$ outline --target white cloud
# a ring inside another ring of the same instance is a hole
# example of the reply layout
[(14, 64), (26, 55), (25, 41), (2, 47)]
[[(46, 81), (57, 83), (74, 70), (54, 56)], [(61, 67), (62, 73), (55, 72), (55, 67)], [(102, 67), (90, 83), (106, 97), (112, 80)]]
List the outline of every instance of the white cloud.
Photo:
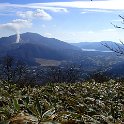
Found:
[[(43, 3), (32, 3), (30, 4), (22, 5), (19, 7), (28, 8), (35, 9), (39, 9), (48, 10), (54, 12), (65, 12), (65, 13), (69, 12), (67, 8), (63, 7), (51, 6), (47, 5), (49, 6), (43, 5)], [(48, 2), (48, 4), (49, 4), (49, 3)]]
[(4, 24), (0, 24), (0, 29), (4, 28), (8, 29), (13, 30), (13, 31), (18, 30), (22, 28), (26, 28), (31, 26), (32, 24), (30, 21), (21, 19), (15, 19), (17, 20), (13, 20), (12, 22)]
[(94, 8), (99, 9), (111, 9), (124, 10), (124, 1), (122, 0), (111, 0), (103, 1), (105, 0), (97, 1), (93, 0), (95, 1), (80, 1), (64, 2), (56, 2), (40, 3), (28, 4), (28, 6), (33, 7), (33, 6), (37, 7), (39, 6), (54, 7), (64, 7), (69, 8), (67, 7), (74, 8), (92, 8), (96, 9)]
[(115, 19), (117, 20), (112, 20), (112, 22), (122, 22), (124, 20), (120, 19)]
[(43, 27), (41, 28), (46, 28), (46, 25), (44, 24), (40, 25)]
[(37, 10), (33, 12), (33, 11), (19, 12), (17, 12), (17, 16), (19, 16), (23, 18), (31, 19), (36, 18), (40, 18), (44, 20), (51, 20), (52, 18), (50, 15), (43, 10), (41, 9), (37, 9)]
[(19, 12), (15, 13), (18, 14), (16, 15), (21, 17), (24, 18), (32, 18), (33, 16), (33, 12), (31, 11), (27, 11), (25, 12)]
[(79, 31), (75, 32), (77, 31), (73, 32), (53, 32), (52, 34), (55, 38), (68, 42), (72, 43), (73, 42), (94, 42), (105, 41), (103, 40), (108, 41), (112, 41), (119, 42), (119, 40), (120, 40), (124, 41), (123, 35), (124, 33), (124, 31), (122, 31), (118, 30), (113, 27), (113, 30), (112, 28), (108, 29), (104, 29), (95, 31), (90, 30), (88, 31), (83, 31), (77, 32)]
[(67, 8), (60, 7), (54, 6), (47, 6), (42, 4), (44, 3), (37, 3), (23, 4), (18, 4), (4, 3), (0, 3), (0, 10), (4, 10), (3, 9), (5, 10), (7, 8), (11, 9), (9, 8), (16, 8), (14, 9), (19, 8), (24, 8), (33, 9), (37, 9), (48, 10), (54, 12), (65, 12), (65, 13), (69, 12)]
[(6, 10), (6, 8), (12, 9), (13, 7), (14, 11), (17, 11), (18, 8), (29, 9), (40, 9), (40, 12), (34, 12), (30, 11), (19, 13), (17, 14), (19, 15), (24, 18), (25, 17), (27, 16), (30, 17), (34, 16), (32, 17), (40, 16), (42, 19), (49, 20), (52, 18), (46, 11), (47, 9), (47, 11), (58, 12), (62, 12), (67, 13), (68, 11), (69, 13), (68, 8), (74, 8), (83, 9), (87, 9), (83, 11), (82, 14), (84, 14), (88, 12), (100, 12), (109, 13), (117, 11), (124, 11), (124, 1), (122, 0), (105, 0), (107, 1), (103, 0), (97, 1), (96, 0), (92, 1), (88, 0), (89, 1), (78, 1), (74, 0), (76, 1), (66, 2), (54, 2), (40, 3), (36, 3), (22, 4), (18, 4), (4, 3), (0, 3), (0, 10), (2, 9)]
[(52, 38), (54, 36), (50, 33), (48, 32), (44, 34), (45, 37)]
[(13, 14), (1, 13), (0, 12), (0, 16), (13, 16)]
[(65, 8), (57, 8), (53, 7), (55, 8), (48, 9), (54, 12), (66, 12), (64, 13), (70, 12)]
[(104, 32), (116, 32), (116, 30), (113, 26), (113, 28), (110, 28), (102, 30)]
[(96, 32), (92, 31), (89, 31), (86, 33), (90, 34), (94, 34)]
[(34, 13), (34, 17), (38, 17), (43, 19), (46, 20), (51, 20), (52, 18), (50, 15), (43, 10), (41, 9), (36, 9), (38, 10)]
[(13, 20), (11, 24), (14, 24), (12, 25), (16, 27), (15, 28), (19, 29), (24, 28), (28, 28), (32, 26), (32, 24), (29, 20), (17, 19), (15, 20)]
[(90, 13), (96, 12), (99, 13), (110, 13), (115, 12), (113, 10), (101, 9), (84, 9), (81, 13), (81, 14)]
[(0, 24), (0, 30), (4, 30), (3, 29), (11, 31), (16, 33), (17, 35), (16, 43), (18, 43), (20, 39), (20, 34), (19, 34), (21, 29), (26, 28), (32, 27), (31, 26), (32, 24), (29, 20), (17, 19), (15, 20), (14, 20), (11, 22), (10, 23)]

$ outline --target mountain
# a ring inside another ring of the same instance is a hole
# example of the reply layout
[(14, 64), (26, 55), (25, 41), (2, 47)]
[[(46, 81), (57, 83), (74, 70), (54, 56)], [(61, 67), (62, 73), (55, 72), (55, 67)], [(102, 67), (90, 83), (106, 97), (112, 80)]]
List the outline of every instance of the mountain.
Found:
[[(27, 43), (31, 44), (35, 44), (44, 46), (49, 47), (55, 49), (68, 49), (79, 50), (79, 48), (75, 47), (74, 46), (67, 43), (54, 38), (49, 38), (39, 35), (41, 34), (26, 32), (28, 33), (24, 33), (20, 35), (20, 40), (19, 44), (27, 44)], [(0, 38), (0, 45), (5, 46), (13, 44), (15, 44), (16, 39), (16, 35), (12, 35), (12, 36)]]
[[(109, 49), (104, 46), (104, 44), (108, 44), (111, 48), (112, 47), (114, 46), (115, 48), (115, 42), (109, 41), (103, 41), (99, 42), (83, 42), (77, 43), (73, 43), (71, 44), (80, 48), (85, 51), (111, 51)], [(122, 44), (117, 43), (120, 45)]]
[[(91, 73), (98, 70), (105, 70), (105, 72), (109, 74), (114, 73), (118, 71), (118, 73), (120, 69), (123, 66), (124, 58), (118, 56), (113, 52), (99, 52), (102, 51), (108, 51), (108, 49), (102, 45), (100, 44), (104, 44), (106, 43), (110, 46), (112, 46), (116, 43), (112, 42), (85, 42), (74, 44), (69, 44), (65, 42), (58, 40), (54, 38), (47, 38), (35, 33), (31, 33), (27, 32), (29, 33), (24, 33), (20, 35), (20, 42), (15, 44), (16, 40), (16, 35), (14, 35), (7, 37), (0, 38), (0, 57), (3, 57), (7, 55), (13, 56), (13, 57), (21, 60), (25, 62), (26, 64), (31, 65), (53, 66), (55, 66), (61, 65), (62, 66), (68, 64), (73, 64), (78, 67), (80, 66), (84, 72), (85, 73)], [(92, 52), (91, 49), (95, 49), (97, 51)], [(81, 49), (88, 49), (89, 51), (84, 50), (84, 51)], [(124, 73), (122, 68), (121, 73)]]
[(19, 59), (21, 59), (28, 63), (36, 63), (36, 59), (42, 59), (51, 60), (68, 61), (73, 59), (73, 58), (77, 59), (76, 58), (81, 55), (82, 51), (80, 48), (74, 46), (64, 42), (56, 39), (54, 38), (50, 38), (44, 37), (38, 34), (34, 33), (31, 33), (27, 32), (29, 33), (24, 33), (20, 35), (20, 41), (19, 43), (15, 43), (16, 39), (16, 35), (14, 35), (7, 37), (0, 38), (0, 55), (1, 57), (6, 55), (10, 55), (15, 57)]

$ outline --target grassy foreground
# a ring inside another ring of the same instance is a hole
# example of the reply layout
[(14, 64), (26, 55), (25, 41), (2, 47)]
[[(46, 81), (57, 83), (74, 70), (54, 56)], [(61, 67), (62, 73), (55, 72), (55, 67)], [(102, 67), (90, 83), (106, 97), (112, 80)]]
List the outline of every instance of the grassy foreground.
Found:
[(102, 83), (90, 82), (67, 84), (64, 83), (60, 84), (48, 84), (44, 86), (36, 86), (32, 88), (29, 86), (25, 86), (22, 88), (19, 87), (14, 84), (2, 84), (1, 82), (0, 93), (0, 124), (56, 124), (115, 124), (124, 124), (124, 83), (116, 82), (112, 80), (107, 82)]

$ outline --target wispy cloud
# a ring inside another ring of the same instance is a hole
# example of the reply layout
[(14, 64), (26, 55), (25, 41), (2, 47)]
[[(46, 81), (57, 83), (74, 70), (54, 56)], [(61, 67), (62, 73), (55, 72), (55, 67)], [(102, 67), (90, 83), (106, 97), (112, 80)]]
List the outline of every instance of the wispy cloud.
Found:
[[(15, 9), (16, 12), (17, 10), (17, 9), (21, 8), (25, 9), (30, 9), (24, 13), (20, 13), (21, 16), (26, 16), (24, 15), (32, 16), (30, 15), (34, 16), (38, 16), (39, 14), (39, 16), (46, 15), (45, 18), (47, 17), (51, 18), (49, 14), (45, 10), (58, 13), (62, 12), (66, 13), (69, 12), (69, 8), (86, 9), (82, 11), (82, 14), (89, 12), (96, 12), (109, 13), (117, 11), (124, 11), (124, 5), (123, 0), (105, 0), (107, 1), (103, 0), (97, 1), (96, 0), (92, 1), (88, 0), (90, 1), (79, 1), (63, 2), (54, 2), (40, 3), (36, 3), (22, 4), (18, 4), (4, 3), (0, 3), (0, 10), (2, 9), (6, 10), (6, 8), (11, 8)], [(32, 9), (36, 9), (35, 10), (39, 9), (42, 11), (37, 15), (36, 12), (30, 13), (32, 12), (29, 12), (33, 10), (29, 10)]]
[(40, 25), (43, 27), (41, 28), (46, 28), (46, 25), (44, 24)]
[(89, 12), (83, 11), (82, 10), (81, 14), (85, 14)]
[(44, 33), (44, 36), (50, 38), (54, 37), (53, 36), (52, 33), (46, 32), (48, 33)]
[(116, 30), (113, 26), (113, 28), (103, 29), (102, 32), (116, 32)]
[(1, 8), (10, 7), (21, 8), (21, 7), (26, 8), (30, 8), (39, 9), (37, 8), (49, 10), (56, 12), (68, 12), (67, 8), (71, 7), (72, 8), (89, 8), (104, 9), (113, 9), (124, 10), (124, 7), (123, 0), (108, 0), (106, 1), (103, 0), (99, 1), (80, 1), (64, 2), (52, 2), (42, 3), (38, 3), (22, 4), (15, 4), (5, 3), (1, 3), (0, 6)]
[(31, 19), (36, 18), (40, 18), (44, 20), (51, 20), (52, 18), (52, 16), (43, 10), (42, 9), (38, 9), (35, 11), (31, 11), (21, 12), (17, 12), (17, 16), (19, 16), (23, 18)]
[(36, 19), (49, 20), (53, 20), (52, 19), (51, 13), (50, 15), (49, 12), (60, 13), (67, 13), (69, 12), (67, 8), (62, 7), (58, 7), (50, 6), (40, 5), (43, 3), (39, 3), (25, 4), (18, 4), (4, 3), (0, 3), (0, 12), (1, 12), (0, 16), (11, 16), (9, 15), (13, 16), (11, 15), (15, 16), (15, 14), (20, 17), (24, 19), (31, 19), (29, 20)]
[(2, 24), (0, 24), (0, 28), (8, 28), (6, 29), (10, 28), (8, 29), (13, 30), (15, 31), (17, 29), (25, 28), (26, 27), (30, 27), (32, 24), (30, 21), (21, 19), (17, 19), (15, 20), (11, 21), (13, 22)]
[(81, 13), (81, 14), (90, 13), (95, 13), (93, 12), (97, 13), (95, 12), (100, 13), (110, 13), (115, 12), (113, 10), (101, 9), (84, 9)]
[(25, 4), (18, 4), (4, 3), (0, 3), (0, 9), (5, 9), (9, 7), (10, 8), (21, 8), (25, 9), (23, 8), (28, 9), (37, 9), (48, 10), (54, 12), (65, 12), (65, 13), (69, 12), (67, 8), (59, 7), (55, 6), (57, 7), (53, 6), (51, 6), (47, 5), (49, 6), (43, 5), (43, 3), (39, 3)]
[(10, 13), (6, 14), (8, 13), (0, 13), (0, 16), (13, 16), (13, 14), (8, 14)]
[(52, 34), (55, 38), (60, 39), (64, 41), (71, 42), (92, 42), (107, 41), (112, 41), (119, 42), (119, 39), (123, 40), (124, 38), (122, 38), (124, 31), (120, 32), (120, 30), (118, 30), (113, 27), (113, 28), (104, 29), (98, 30), (93, 30), (81, 31), (65, 32), (53, 32), (53, 34)]
[(123, 0), (108, 0), (106, 1), (102, 0), (100, 1), (80, 1), (64, 2), (55, 2), (43, 3), (39, 3), (27, 4), (28, 7), (38, 7), (42, 6), (53, 7), (61, 7), (70, 8), (68, 7), (73, 8), (89, 8), (104, 9), (109, 9), (109, 10), (111, 9), (124, 10), (124, 7)]
[(120, 19), (115, 19), (117, 20), (112, 20), (112, 22), (122, 22), (124, 20)]

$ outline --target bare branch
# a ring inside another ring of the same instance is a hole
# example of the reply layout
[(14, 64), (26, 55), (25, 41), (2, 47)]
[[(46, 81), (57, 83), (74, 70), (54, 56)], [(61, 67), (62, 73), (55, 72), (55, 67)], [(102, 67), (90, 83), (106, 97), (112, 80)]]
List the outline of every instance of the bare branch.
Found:
[(120, 18), (124, 20), (124, 17), (120, 15), (119, 16)]
[(104, 43), (101, 44), (110, 50), (118, 54), (119, 55), (124, 55), (124, 48), (123, 47), (124, 43), (122, 41), (120, 42), (122, 45), (121, 47), (119, 44), (115, 43), (114, 42), (115, 47), (113, 47), (106, 43), (102, 44)]

